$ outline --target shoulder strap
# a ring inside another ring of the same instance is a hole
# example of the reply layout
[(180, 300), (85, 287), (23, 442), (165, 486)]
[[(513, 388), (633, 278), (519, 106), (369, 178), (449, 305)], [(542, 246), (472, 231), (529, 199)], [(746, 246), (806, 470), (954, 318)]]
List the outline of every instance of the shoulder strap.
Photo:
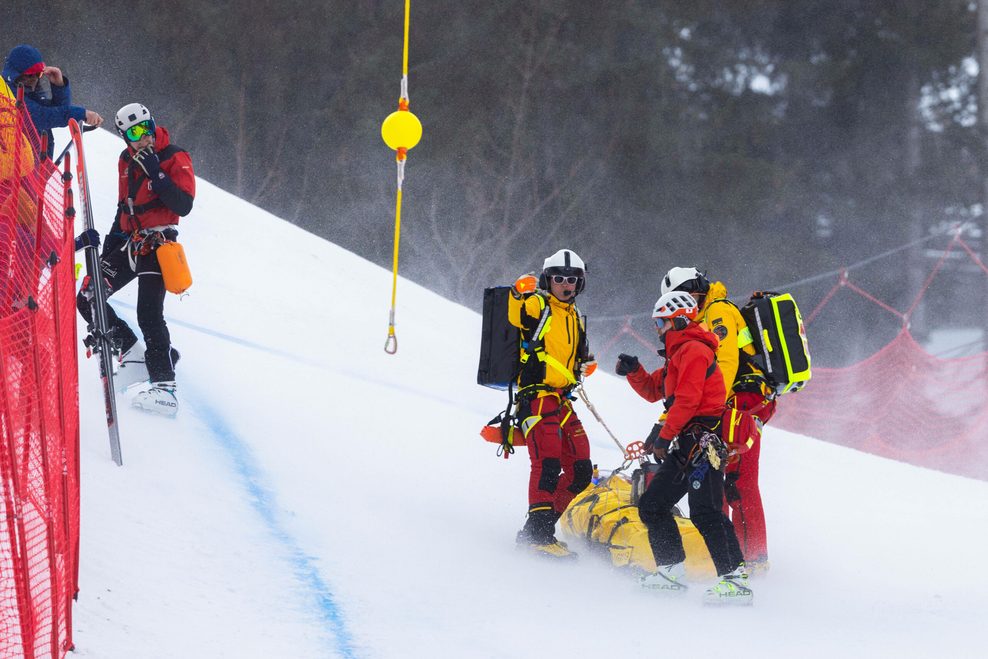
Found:
[[(131, 176), (134, 167), (133, 156), (127, 148), (121, 157), (126, 164), (128, 180), (128, 199), (135, 199), (137, 193), (147, 176), (140, 167), (136, 176)], [(156, 198), (148, 203), (133, 207), (133, 213), (125, 200), (118, 202), (118, 210), (135, 218), (153, 209), (165, 207), (165, 203), (160, 198)], [(183, 148), (170, 144), (157, 153), (160, 162), (165, 162), (178, 153), (187, 153)]]

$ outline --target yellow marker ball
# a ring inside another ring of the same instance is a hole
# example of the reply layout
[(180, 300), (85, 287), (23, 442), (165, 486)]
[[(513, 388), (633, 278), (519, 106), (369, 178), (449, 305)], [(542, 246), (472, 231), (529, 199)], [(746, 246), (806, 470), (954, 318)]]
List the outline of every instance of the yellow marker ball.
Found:
[(422, 135), (422, 125), (419, 119), (409, 111), (398, 110), (392, 113), (384, 120), (381, 129), (381, 134), (384, 141), (391, 149), (405, 148), (410, 149), (417, 145)]

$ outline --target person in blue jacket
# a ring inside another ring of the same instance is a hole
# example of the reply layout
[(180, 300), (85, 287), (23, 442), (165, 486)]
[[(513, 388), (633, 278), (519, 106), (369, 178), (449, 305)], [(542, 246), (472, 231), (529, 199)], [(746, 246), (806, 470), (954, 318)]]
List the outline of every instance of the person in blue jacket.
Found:
[(39, 136), (48, 135), (48, 156), (52, 157), (54, 149), (52, 128), (66, 127), (70, 118), (96, 126), (102, 125), (103, 119), (98, 113), (80, 106), (71, 105), (71, 91), (68, 79), (59, 68), (46, 65), (39, 51), (32, 46), (21, 44), (12, 49), (6, 59), (1, 76), (15, 95), (19, 86), (23, 87), (25, 103)]

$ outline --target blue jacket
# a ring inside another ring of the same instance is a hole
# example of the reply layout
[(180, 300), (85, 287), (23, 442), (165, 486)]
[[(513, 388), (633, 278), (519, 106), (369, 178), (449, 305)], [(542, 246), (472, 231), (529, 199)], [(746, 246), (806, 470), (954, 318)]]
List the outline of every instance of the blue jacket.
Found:
[[(25, 103), (39, 136), (48, 135), (48, 156), (52, 157), (54, 149), (52, 128), (66, 127), (70, 118), (74, 118), (80, 123), (85, 120), (86, 112), (84, 107), (71, 105), (71, 88), (67, 77), (63, 76), (65, 86), (48, 85), (46, 79), (41, 80), (32, 92), (25, 91)], [(16, 94), (15, 80), (26, 70), (43, 60), (40, 51), (28, 45), (18, 45), (10, 52), (5, 62), (2, 75), (12, 91)]]

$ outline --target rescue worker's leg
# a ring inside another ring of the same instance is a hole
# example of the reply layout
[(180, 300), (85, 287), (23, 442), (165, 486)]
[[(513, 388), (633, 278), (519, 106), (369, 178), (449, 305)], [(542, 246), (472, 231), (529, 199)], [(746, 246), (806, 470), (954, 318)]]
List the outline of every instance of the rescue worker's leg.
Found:
[(640, 518), (647, 528), (649, 542), (657, 566), (673, 565), (685, 561), (685, 551), (680, 533), (671, 509), (685, 495), (687, 487), (682, 467), (675, 456), (670, 455), (661, 464), (656, 474), (638, 502)]
[[(100, 260), (100, 269), (107, 285), (106, 292), (108, 298), (121, 289), (136, 277), (136, 273), (131, 269), (126, 249), (119, 249), (125, 244), (108, 236)], [(121, 354), (130, 349), (137, 341), (137, 336), (125, 321), (119, 318), (111, 306), (106, 304), (108, 327), (112, 330), (114, 338), (121, 343)], [(91, 301), (93, 294), (92, 281), (85, 282), (77, 297), (77, 309), (88, 324), (93, 325)]]
[(561, 465), (562, 473), (555, 492), (554, 507), (556, 518), (560, 517), (574, 497), (585, 489), (591, 483), (593, 467), (590, 457), (589, 442), (585, 431), (571, 404), (567, 399), (560, 411), (561, 443)]
[(763, 562), (767, 560), (767, 536), (764, 512), (758, 484), (758, 466), (761, 440), (757, 440), (749, 451), (741, 456), (737, 464), (731, 466), (731, 471), (727, 474), (726, 491), (726, 498), (732, 513), (731, 518), (746, 561), (753, 562)]
[(710, 467), (695, 490), (692, 486), (688, 489), (689, 495), (690, 518), (703, 538), (712, 559), (718, 575), (725, 575), (736, 569), (744, 560), (733, 526), (723, 511), (724, 491), (724, 477), (723, 473)]
[(529, 490), (529, 514), (519, 539), (535, 545), (547, 545), (555, 543), (554, 530), (558, 516), (554, 509), (554, 502), (560, 479), (562, 444), (560, 424), (560, 409), (558, 396), (551, 395), (533, 399), (529, 405), (529, 415), (522, 424), (531, 463)]
[[(752, 563), (764, 563), (767, 559), (767, 535), (764, 511), (758, 484), (759, 463), (761, 440), (758, 438), (750, 450), (740, 456), (738, 462), (727, 469), (725, 487), (726, 501), (731, 511), (731, 517), (745, 560)], [(767, 401), (759, 394), (748, 392), (740, 392), (735, 397), (735, 405), (740, 409), (754, 411), (764, 423), (774, 415), (776, 401)]]
[(175, 380), (175, 372), (170, 349), (170, 335), (163, 314), (163, 308), (166, 292), (164, 283), (158, 263), (156, 253), (153, 252), (145, 256), (138, 256), (138, 275), (139, 281), (137, 315), (146, 346), (145, 359), (150, 382), (169, 382)]

